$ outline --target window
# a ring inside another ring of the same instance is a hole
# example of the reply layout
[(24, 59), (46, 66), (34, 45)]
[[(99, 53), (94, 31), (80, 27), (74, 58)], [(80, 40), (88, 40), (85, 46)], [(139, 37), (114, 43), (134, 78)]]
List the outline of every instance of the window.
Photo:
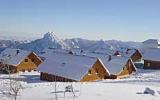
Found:
[(32, 63), (33, 62), (36, 60), (32, 59)]
[(150, 63), (147, 63), (147, 66), (150, 67)]
[(89, 75), (93, 74), (91, 72), (91, 68), (88, 72), (88, 76)]
[(28, 59), (25, 59), (25, 62), (28, 62)]

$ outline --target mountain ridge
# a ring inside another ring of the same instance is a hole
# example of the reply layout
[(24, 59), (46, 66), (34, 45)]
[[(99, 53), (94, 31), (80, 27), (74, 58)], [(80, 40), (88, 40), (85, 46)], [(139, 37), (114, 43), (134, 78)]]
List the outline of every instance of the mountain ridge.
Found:
[[(95, 52), (95, 51), (97, 52), (105, 50), (112, 50), (124, 48), (139, 48), (141, 44), (141, 42), (130, 42), (114, 40), (91, 40), (79, 38), (65, 39), (63, 40), (58, 38), (54, 32), (46, 32), (42, 38), (31, 41), (24, 42), (18, 42), (18, 43), (14, 45), (14, 41), (13, 44), (11, 40), (9, 41), (12, 43), (9, 43), (13, 45), (8, 45), (5, 47), (12, 47), (26, 50), (33, 51), (37, 53), (39, 53), (45, 49), (46, 48), (51, 48), (64, 49), (68, 49), (77, 48), (91, 51)], [(4, 42), (3, 44), (5, 44)], [(7, 45), (7, 42), (6, 43)]]

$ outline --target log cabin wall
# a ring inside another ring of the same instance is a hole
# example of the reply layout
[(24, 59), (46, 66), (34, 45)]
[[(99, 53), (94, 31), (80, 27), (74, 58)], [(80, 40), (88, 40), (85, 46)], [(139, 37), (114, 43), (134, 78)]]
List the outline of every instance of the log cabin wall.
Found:
[(42, 63), (42, 61), (38, 58), (37, 57), (34, 53), (32, 53), (28, 55), (25, 59), (21, 61), (19, 65), (17, 67), (17, 71), (24, 71), (22, 72), (26, 71), (30, 71), (29, 72), (33, 70), (36, 70), (38, 66), (38, 65)]
[[(16, 66), (9, 65), (0, 63), (0, 72), (3, 73), (7, 74), (12, 73), (16, 73), (17, 71), (17, 70)], [(9, 72), (8, 73), (8, 71), (9, 71)]]
[(76, 82), (78, 81), (74, 80), (63, 77), (50, 74), (41, 72), (40, 77), (40, 79), (46, 81), (53, 82), (57, 81), (55, 82)]
[(100, 80), (104, 79), (106, 75), (109, 75), (109, 73), (107, 73), (105, 67), (104, 69), (105, 65), (104, 67), (101, 62), (98, 60), (97, 60), (94, 65), (90, 68), (86, 74), (87, 75), (83, 75), (85, 76), (81, 79), (81, 82), (87, 82), (91, 81)]
[(122, 69), (123, 70), (119, 73), (121, 74), (118, 74), (118, 77), (123, 78), (123, 77), (127, 77), (128, 76), (134, 72), (136, 72), (136, 70), (131, 60), (128, 60), (127, 62)]
[(160, 69), (160, 61), (154, 61), (148, 60), (144, 60), (144, 69)]

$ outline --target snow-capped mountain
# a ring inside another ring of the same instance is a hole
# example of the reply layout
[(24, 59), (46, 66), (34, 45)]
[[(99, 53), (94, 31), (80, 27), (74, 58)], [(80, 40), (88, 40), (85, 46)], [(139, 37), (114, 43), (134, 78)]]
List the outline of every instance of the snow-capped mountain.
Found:
[(18, 45), (22, 43), (22, 42), (11, 40), (0, 40), (0, 54), (5, 48), (10, 47), (10, 48)]
[(113, 47), (117, 49), (130, 48), (134, 48), (138, 49), (141, 48), (142, 43), (141, 42), (137, 42), (129, 41), (127, 42), (115, 40), (109, 40), (105, 41), (106, 43), (112, 45)]
[(68, 39), (62, 40), (58, 38), (54, 32), (46, 32), (48, 33), (44, 34), (43, 38), (38, 39), (33, 41), (21, 41), (21, 42), (9, 40), (0, 40), (0, 48), (5, 47), (3, 48), (10, 47), (18, 48), (22, 49), (37, 52), (35, 53), (39, 53), (41, 52), (45, 49), (48, 48), (65, 49), (73, 49), (77, 48), (93, 52), (102, 53), (111, 52), (109, 51), (118, 50), (122, 50), (128, 48), (140, 48), (140, 47), (142, 43), (138, 42), (126, 42), (114, 40), (110, 40), (106, 41), (102, 40), (90, 40), (78, 38)]
[(128, 48), (132, 49), (133, 48), (139, 49), (141, 45), (141, 43), (139, 42), (126, 42), (114, 40), (106, 40), (108, 41), (100, 40), (95, 41), (93, 40), (89, 40), (83, 39), (77, 38), (79, 39), (66, 39), (64, 42), (70, 46), (70, 48), (78, 48), (86, 50), (92, 52), (100, 53), (104, 53), (106, 54), (111, 53), (116, 50), (126, 50)]
[(14, 45), (18, 45), (22, 42), (18, 41), (6, 40), (0, 40), (0, 48), (11, 47), (16, 46)]
[(49, 32), (45, 34), (44, 34), (43, 38), (39, 39), (36, 40), (29, 43), (25, 43), (18, 46), (16, 47), (18, 48), (27, 50), (34, 51), (38, 53), (42, 51), (43, 49), (48, 48), (53, 48), (64, 49), (68, 49), (69, 47), (61, 40), (56, 36), (54, 32)]
[(99, 41), (98, 41), (89, 47), (88, 50), (91, 51), (96, 52), (107, 49), (108, 50), (113, 50), (114, 48), (113, 49), (112, 45), (106, 43), (105, 41), (101, 40)]
[(71, 39), (65, 39), (64, 42), (69, 46), (71, 47), (69, 48), (75, 48), (88, 49), (88, 47), (89, 47), (97, 42), (98, 41), (84, 39), (78, 38), (75, 38)]

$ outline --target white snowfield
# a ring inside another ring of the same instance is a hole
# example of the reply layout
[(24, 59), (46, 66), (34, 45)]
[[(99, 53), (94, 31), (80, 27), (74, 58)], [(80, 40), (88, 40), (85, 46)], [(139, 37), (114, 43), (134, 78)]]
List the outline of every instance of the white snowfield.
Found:
[[(160, 100), (160, 70), (148, 70), (138, 69), (138, 73), (129, 77), (130, 78), (115, 80), (105, 80), (97, 82), (81, 83), (57, 83), (57, 90), (56, 92), (57, 96), (57, 100)], [(55, 100), (55, 83), (53, 82), (49, 82), (41, 81), (39, 78), (40, 73), (38, 72), (34, 72), (28, 73), (30, 72), (25, 72), (23, 73), (15, 74), (10, 77), (16, 76), (20, 79), (24, 79), (23, 80), (22, 84), (24, 88), (25, 89), (21, 90), (19, 97), (18, 95), (18, 100)], [(9, 76), (8, 75), (0, 74), (0, 89), (4, 88), (4, 82), (7, 82)], [(72, 84), (75, 96), (75, 98), (72, 92), (66, 92), (65, 97), (64, 95), (65, 87)], [(1, 92), (0, 95), (0, 100), (12, 100), (14, 99), (10, 97), (2, 94)]]

